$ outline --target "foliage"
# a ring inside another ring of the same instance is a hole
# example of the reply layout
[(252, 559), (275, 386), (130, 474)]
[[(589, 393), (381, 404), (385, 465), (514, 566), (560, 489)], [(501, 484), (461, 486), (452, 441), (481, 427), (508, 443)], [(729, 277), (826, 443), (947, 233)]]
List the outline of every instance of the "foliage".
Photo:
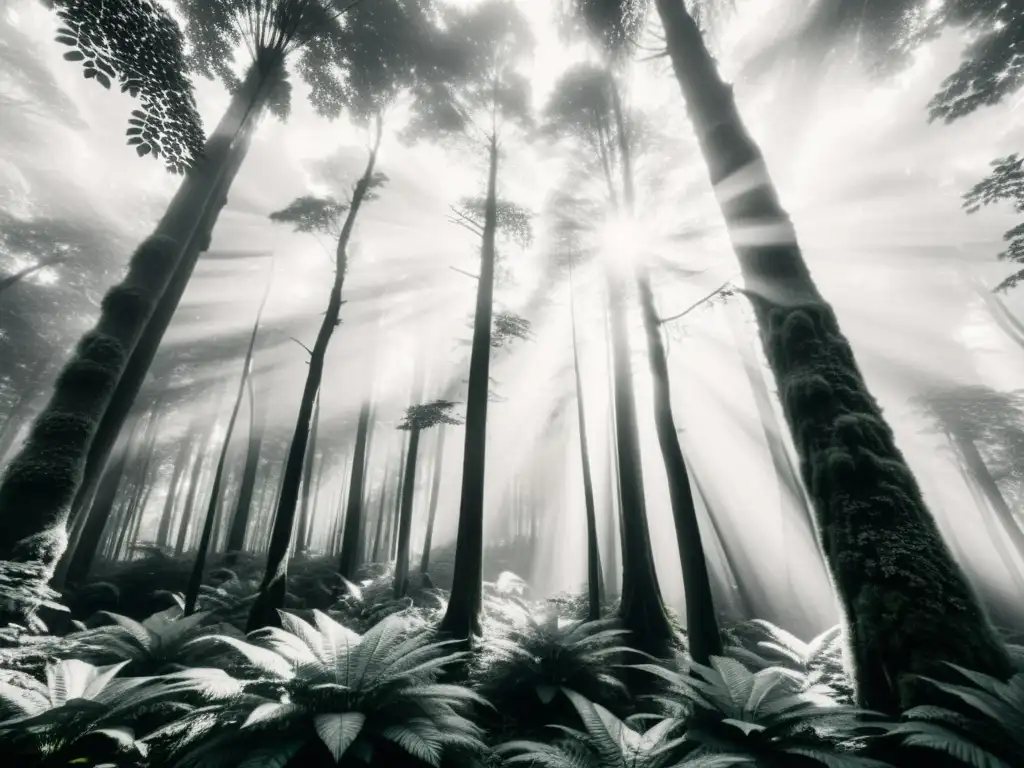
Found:
[(478, 671), (475, 676), (480, 692), (509, 720), (512, 727), (521, 728), (528, 723), (546, 724), (558, 721), (557, 700), (574, 692), (619, 712), (629, 697), (624, 683), (612, 670), (614, 664), (633, 651), (623, 643), (628, 632), (618, 628), (615, 620), (566, 622), (553, 613), (539, 619), (528, 613), (524, 624), (508, 626), (489, 633), (483, 641), (475, 663)]
[(456, 406), (456, 402), (439, 399), (428, 403), (409, 406), (406, 410), (404, 421), (397, 428), (401, 430), (422, 430), (441, 425), (450, 425), (457, 426), (463, 423), (459, 418), (449, 415), (450, 410)]
[(71, 634), (66, 638), (74, 657), (95, 664), (126, 662), (124, 673), (134, 676), (153, 675), (176, 671), (193, 666), (190, 643), (198, 637), (233, 630), (230, 626), (203, 626), (210, 618), (206, 612), (183, 617), (181, 608), (175, 606), (150, 616), (141, 622), (119, 614), (103, 612), (105, 616), (113, 621), (112, 625), (87, 629)]
[(970, 114), (984, 106), (995, 105), (1024, 86), (1024, 50), (1020, 47), (1024, 41), (1024, 7), (1017, 3), (1000, 0), (945, 0), (925, 29), (924, 35), (934, 35), (943, 24), (963, 28), (971, 38), (957, 70), (944, 81), (939, 91), (929, 103), (929, 113), (932, 119), (941, 119), (948, 123)]
[(648, 0), (566, 0), (564, 7), (567, 31), (585, 33), (599, 49), (614, 59), (623, 59), (631, 55), (646, 25), (649, 6)]
[(69, 659), (47, 667), (45, 683), (21, 674), (15, 681), (0, 683), (0, 700), (8, 713), (15, 713), (0, 722), (0, 752), (14, 765), (25, 766), (43, 758), (61, 756), (65, 764), (82, 762), (80, 752), (96, 755), (96, 738), (113, 743), (114, 751), (137, 757), (145, 755), (145, 746), (138, 743), (130, 725), (139, 715), (139, 709), (151, 687), (151, 681), (145, 678), (118, 678), (118, 673), (128, 662), (98, 668), (81, 660)]
[(1017, 764), (1024, 752), (1024, 672), (1018, 673), (1005, 683), (992, 677), (953, 666), (955, 670), (967, 681), (966, 685), (928, 679), (931, 684), (966, 708), (967, 715), (954, 709), (937, 706), (917, 706), (904, 713), (904, 721), (890, 733), (902, 736), (904, 744), (945, 753), (975, 768), (1009, 768)]
[[(964, 195), (964, 206), (969, 213), (975, 213), (983, 207), (996, 203), (1006, 201), (1010, 202), (1017, 213), (1024, 213), (1024, 158), (1017, 154), (992, 161), (992, 172)], [(996, 287), (996, 291), (1005, 291), (1015, 286), (1024, 279), (1024, 222), (1007, 231), (1003, 236), (1008, 245), (1007, 249), (998, 255), (999, 259), (1019, 266), (1019, 268)]]
[(832, 627), (806, 643), (783, 629), (763, 620), (753, 620), (729, 629), (727, 635), (734, 643), (727, 648), (727, 655), (740, 661), (754, 672), (771, 667), (783, 667), (803, 676), (805, 689), (821, 690), (840, 703), (853, 704), (854, 690), (843, 663), (843, 639), (841, 626)]
[(331, 197), (322, 198), (311, 196), (303, 196), (296, 199), (283, 209), (271, 213), (269, 217), (273, 222), (293, 224), (295, 232), (325, 234), (335, 238), (340, 236), (342, 223), (349, 208), (348, 204), (339, 202)]
[(802, 674), (780, 667), (770, 667), (753, 672), (734, 658), (713, 656), (709, 667), (690, 661), (688, 675), (678, 674), (650, 664), (636, 666), (671, 682), (674, 694), (661, 700), (667, 711), (675, 711), (686, 721), (685, 740), (693, 749), (687, 753), (690, 760), (728, 754), (743, 762), (787, 765), (785, 761), (802, 759), (806, 764), (830, 766), (879, 766), (877, 762), (851, 754), (856, 740), (868, 731), (884, 732), (888, 727), (879, 721), (869, 722), (876, 714), (851, 706), (837, 704), (822, 686), (807, 686)]
[(109, 88), (113, 79), (121, 82), (121, 91), (141, 100), (141, 109), (133, 110), (127, 134), (140, 157), (152, 153), (154, 157), (163, 157), (167, 170), (183, 174), (202, 154), (204, 136), (191, 85), (185, 74), (184, 39), (178, 26), (166, 9), (157, 0), (54, 0), (55, 11), (63, 25), (58, 31), (57, 41), (71, 48), (63, 57), (70, 62), (82, 62), (84, 77)]
[(532, 49), (534, 40), (527, 21), (510, 0), (488, 0), (463, 13), (453, 11), (446, 14), (444, 29), (434, 46), (434, 64), (428, 77), (414, 87), (411, 117), (401, 134), (403, 141), (410, 143), (424, 139), (443, 142), (470, 138), (488, 143), (496, 139), (505, 124), (527, 126), (530, 122), (529, 82), (515, 68)]
[[(572, 691), (567, 691), (566, 695), (572, 703), (584, 725), (586, 731), (558, 728), (564, 739), (554, 743), (546, 743), (535, 741), (511, 741), (499, 746), (497, 752), (506, 757), (506, 765), (542, 766), (546, 768), (667, 768), (671, 765), (680, 768), (687, 763), (677, 764), (672, 751), (678, 740), (669, 739), (680, 725), (671, 719), (663, 719), (645, 731), (636, 730), (629, 722), (622, 721), (605, 708)], [(729, 763), (707, 763), (706, 768), (729, 765)]]
[[(529, 248), (533, 241), (532, 214), (529, 210), (511, 201), (499, 199), (496, 202), (497, 227), (500, 234), (524, 249)], [(457, 209), (453, 209), (454, 215), (462, 222), (466, 222), (482, 234), (485, 216), (486, 198), (478, 196), (464, 198)]]
[(335, 763), (350, 764), (354, 758), (398, 765), (406, 754), (424, 764), (438, 767), (444, 754), (455, 750), (484, 751), (479, 729), (467, 719), (471, 707), (484, 702), (467, 688), (437, 683), (444, 669), (459, 659), (425, 632), (410, 632), (410, 625), (393, 616), (360, 636), (317, 610), (314, 625), (282, 612), (283, 629), (269, 628), (255, 632), (245, 641), (227, 636), (204, 638), (200, 643), (220, 643), (236, 649), (249, 663), (249, 679), (259, 681), (262, 694), (242, 680), (239, 695), (223, 701), (211, 711), (201, 707), (163, 730), (159, 737), (172, 740), (176, 766), (187, 768), (217, 760), (232, 765), (273, 754), (279, 765), (286, 765), (310, 743), (317, 749), (300, 754), (326, 763), (328, 753)]
[(505, 348), (513, 339), (526, 340), (531, 339), (531, 322), (511, 310), (500, 310), (493, 313), (493, 326), (491, 338), (491, 348)]

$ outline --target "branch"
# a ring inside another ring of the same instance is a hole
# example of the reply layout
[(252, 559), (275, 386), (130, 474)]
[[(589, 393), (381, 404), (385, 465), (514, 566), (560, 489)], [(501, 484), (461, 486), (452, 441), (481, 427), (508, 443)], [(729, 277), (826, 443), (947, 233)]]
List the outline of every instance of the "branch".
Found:
[(681, 312), (677, 314), (659, 320), (659, 324), (665, 324), (683, 317), (717, 295), (721, 293), (731, 285), (732, 277), (717, 288)]
[(312, 357), (313, 353), (311, 349), (310, 349), (300, 341), (294, 337), (288, 337), (308, 352)]
[(41, 260), (35, 264), (24, 268), (0, 280), (0, 292), (9, 288), (24, 278), (42, 269), (64, 261), (69, 257), (65, 254), (58, 254)]
[(479, 276), (473, 274), (467, 271), (461, 269), (454, 266), (450, 266), (449, 268), (466, 276), (479, 281)]

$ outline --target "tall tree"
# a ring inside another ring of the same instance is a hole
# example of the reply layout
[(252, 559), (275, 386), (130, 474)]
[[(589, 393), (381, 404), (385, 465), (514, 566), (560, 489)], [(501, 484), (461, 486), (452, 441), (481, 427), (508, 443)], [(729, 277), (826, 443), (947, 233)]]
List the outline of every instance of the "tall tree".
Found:
[(184, 615), (191, 615), (196, 609), (207, 557), (213, 539), (214, 527), (222, 500), (221, 488), (234, 430), (246, 391), (246, 386), (252, 371), (252, 363), (263, 314), (269, 296), (273, 278), (273, 263), (272, 261), (264, 291), (258, 308), (244, 359), (237, 392), (214, 473), (211, 492), (193, 568), (185, 595)]
[(407, 449), (405, 472), (402, 487), (401, 512), (400, 510), (394, 585), (394, 593), (396, 598), (404, 597), (408, 590), (412, 517), (419, 443), (421, 433), (427, 429), (449, 425), (460, 425), (461, 421), (449, 415), (449, 411), (456, 405), (452, 401), (436, 400), (428, 403), (411, 405), (406, 411), (405, 418), (398, 428), (409, 432), (409, 443)]
[[(968, 213), (975, 213), (983, 207), (1001, 202), (1009, 202), (1016, 213), (1024, 214), (1024, 158), (1016, 153), (992, 162), (992, 172), (964, 195), (964, 206)], [(998, 284), (994, 290), (998, 292), (1006, 291), (1014, 287), (1024, 279), (1024, 221), (1008, 230), (1004, 235), (1004, 239), (1007, 244), (1006, 250), (998, 254), (999, 259), (1015, 265), (1014, 272)]]
[(229, 559), (233, 560), (236, 555), (244, 550), (246, 533), (250, 523), (259, 464), (265, 429), (267, 407), (257, 402), (257, 392), (254, 381), (256, 376), (250, 374), (247, 378), (249, 409), (249, 432), (238, 498), (227, 537), (226, 548)]
[(431, 549), (438, 505), (441, 481), (443, 476), (445, 436), (446, 431), (443, 427), (438, 430), (437, 441), (435, 445), (430, 495), (428, 503), (428, 513), (423, 548), (420, 565), (420, 574), (428, 575), (429, 570)]
[(321, 407), (321, 397), (318, 390), (313, 413), (308, 445), (306, 449), (306, 455), (302, 478), (301, 507), (299, 513), (299, 522), (295, 536), (295, 553), (305, 553), (308, 547), (309, 534), (313, 524), (312, 517), (314, 511), (310, 504), (315, 504), (314, 481), (314, 469), (317, 457), (316, 450)]
[(468, 138), (485, 149), (488, 167), (483, 219), (480, 272), (478, 276), (466, 414), (466, 429), (461, 496), (452, 593), (440, 629), (456, 639), (467, 640), (481, 631), (479, 616), (482, 600), (483, 533), (486, 453), (486, 428), (489, 388), (498, 215), (498, 173), (501, 138), (508, 129), (529, 119), (528, 83), (516, 68), (533, 43), (527, 21), (508, 0), (489, 0), (447, 19), (438, 69), (440, 77), (417, 90), (413, 117), (406, 133), (407, 137)]
[[(232, 96), (228, 109), (204, 146), (202, 160), (182, 184), (156, 231), (175, 240), (168, 263), (172, 270), (163, 276), (156, 294), (160, 297), (127, 361), (90, 447), (81, 486), (74, 502), (76, 510), (85, 504), (153, 361), (193, 273), (200, 254), (209, 248), (213, 229), (248, 150), (253, 136), (267, 111), (284, 120), (290, 111), (289, 57), (298, 57), (297, 68), (310, 86), (313, 104), (331, 101), (337, 79), (330, 74), (335, 64), (345, 69), (351, 62), (343, 55), (340, 17), (351, 3), (332, 0), (174, 0), (178, 11), (186, 23), (190, 54), (187, 63), (193, 73), (221, 80)], [(128, 142), (148, 147), (151, 128), (135, 119)], [(249, 58), (241, 81), (232, 70), (235, 54), (243, 49)], [(98, 27), (99, 32), (115, 38), (124, 34), (112, 19), (110, 24)]]
[[(824, 549), (845, 614), (859, 701), (871, 709), (893, 712), (926, 696), (926, 687), (914, 683), (914, 675), (940, 673), (943, 661), (1001, 676), (1009, 676), (1009, 659), (963, 572), (944, 543), (914, 477), (862, 375), (833, 310), (817, 289), (759, 148), (746, 129), (730, 86), (721, 78), (698, 25), (682, 0), (653, 0), (665, 32), (666, 48), (713, 185), (720, 191), (727, 186), (731, 193), (717, 196), (743, 274), (744, 292), (755, 311), (766, 356), (782, 393), (783, 409), (799, 454), (803, 479), (815, 506)], [(648, 0), (577, 0), (575, 5), (593, 37), (606, 49), (624, 46), (643, 26)], [(745, 234), (754, 224), (774, 235), (754, 241)]]

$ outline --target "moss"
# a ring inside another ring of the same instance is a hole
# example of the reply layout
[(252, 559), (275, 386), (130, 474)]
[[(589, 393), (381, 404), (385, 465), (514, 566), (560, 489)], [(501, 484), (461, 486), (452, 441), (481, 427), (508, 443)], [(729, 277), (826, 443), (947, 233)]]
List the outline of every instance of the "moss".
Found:
[(90, 400), (104, 396), (109, 397), (117, 383), (117, 378), (120, 368), (111, 369), (99, 363), (86, 359), (79, 358), (68, 363), (62, 370), (58, 376), (56, 387), (57, 392), (65, 392), (73, 396), (79, 401)]
[(940, 537), (911, 472), (878, 405), (868, 391), (830, 307), (823, 302), (784, 307), (754, 296), (752, 300), (760, 323), (766, 354), (779, 383), (783, 408), (801, 459), (801, 471), (814, 505), (826, 557), (846, 617), (851, 658), (860, 704), (890, 713), (922, 701), (926, 690), (912, 683), (912, 675), (934, 673), (938, 662), (947, 661), (1003, 677), (1009, 673), (1009, 659), (989, 624), (967, 580)]
[(111, 289), (104, 297), (102, 303), (102, 310), (105, 316), (104, 320), (125, 328), (144, 323), (153, 305), (153, 299), (143, 289), (122, 285)]

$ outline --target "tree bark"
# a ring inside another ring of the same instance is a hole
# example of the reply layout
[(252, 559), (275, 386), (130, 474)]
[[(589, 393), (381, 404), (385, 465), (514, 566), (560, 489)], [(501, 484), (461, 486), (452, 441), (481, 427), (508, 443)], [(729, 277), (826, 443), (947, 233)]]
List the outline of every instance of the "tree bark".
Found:
[[(396, 598), (404, 597), (408, 591), (412, 521), (416, 486), (416, 475), (421, 428), (414, 420), (409, 430), (405, 469), (402, 487), (401, 502), (398, 524), (396, 560), (394, 582), (394, 593)], [(425, 377), (423, 353), (417, 355), (413, 377), (411, 405), (416, 406), (422, 404), (425, 386)], [(436, 428), (443, 428), (442, 424)]]
[[(876, 401), (871, 395), (830, 305), (821, 297), (805, 263), (790, 218), (781, 205), (763, 157), (740, 117), (731, 88), (723, 82), (698, 28), (682, 0), (654, 0), (666, 33), (667, 49), (741, 266), (746, 294), (753, 305), (768, 362), (779, 385), (785, 415), (801, 460), (801, 473), (816, 510), (819, 531), (847, 624), (859, 704), (888, 714), (930, 700), (930, 688), (913, 676), (942, 674), (944, 661), (1005, 679), (1012, 673), (1009, 658), (967, 579), (943, 541), (912, 474)], [(752, 226), (761, 230), (761, 237), (750, 238)]]
[(181, 515), (175, 543), (175, 554), (180, 555), (186, 550), (188, 539), (188, 532), (191, 522), (197, 498), (203, 479), (203, 471), (206, 461), (207, 454), (211, 447), (212, 440), (216, 425), (216, 417), (212, 415), (210, 421), (197, 445), (197, 449), (189, 481), (189, 485)]
[(497, 136), (492, 133), (489, 150), (489, 170), (479, 277), (474, 321), (466, 411), (462, 487), (454, 563), (452, 592), (439, 630), (455, 639), (467, 641), (473, 636), (481, 633), (480, 614), (482, 599), (486, 431), (490, 374), (491, 336), (495, 263), (496, 257), (498, 152)]
[(347, 267), (347, 247), (359, 210), (370, 188), (383, 128), (382, 121), (378, 117), (375, 140), (363, 175), (355, 185), (350, 206), (337, 244), (335, 270), (335, 278), (322, 324), (311, 352), (308, 371), (294, 431), (285, 466), (280, 496), (272, 530), (265, 575), (248, 619), (247, 632), (269, 626), (280, 626), (278, 611), (283, 609), (287, 586), (288, 555), (307, 445), (310, 433), (314, 404), (320, 389), (326, 352), (335, 329), (340, 323), (343, 284)]
[(273, 264), (257, 312), (243, 364), (237, 392), (214, 474), (211, 492), (193, 568), (186, 591), (184, 613), (187, 617), (195, 612), (200, 590), (208, 552), (213, 538), (214, 526), (221, 500), (221, 486), (234, 430), (246, 391), (246, 385), (251, 374), (253, 357), (262, 317), (272, 285)]

